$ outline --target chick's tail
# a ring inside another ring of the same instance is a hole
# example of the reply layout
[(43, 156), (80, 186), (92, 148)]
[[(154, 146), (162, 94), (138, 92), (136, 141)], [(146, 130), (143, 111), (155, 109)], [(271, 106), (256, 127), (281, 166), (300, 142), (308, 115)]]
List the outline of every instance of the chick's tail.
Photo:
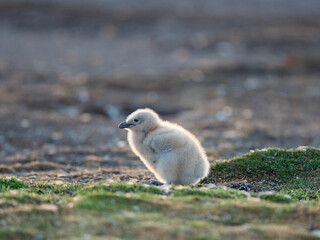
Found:
[(206, 177), (209, 173), (210, 167), (209, 163), (206, 159), (206, 161), (202, 161), (201, 164), (198, 165), (195, 169), (195, 174), (198, 178), (202, 178)]

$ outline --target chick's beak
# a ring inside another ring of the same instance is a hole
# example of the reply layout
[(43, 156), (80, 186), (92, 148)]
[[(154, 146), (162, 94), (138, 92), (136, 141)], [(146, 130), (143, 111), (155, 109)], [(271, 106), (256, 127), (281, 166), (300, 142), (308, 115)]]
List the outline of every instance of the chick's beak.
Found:
[(132, 126), (132, 124), (125, 122), (121, 122), (123, 123), (120, 123), (118, 127), (121, 129), (130, 128), (128, 127)]

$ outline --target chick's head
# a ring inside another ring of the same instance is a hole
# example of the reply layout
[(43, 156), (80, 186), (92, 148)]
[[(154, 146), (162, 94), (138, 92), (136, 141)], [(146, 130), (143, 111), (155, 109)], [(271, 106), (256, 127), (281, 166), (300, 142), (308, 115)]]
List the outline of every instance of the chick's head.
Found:
[(124, 129), (125, 129), (137, 132), (147, 132), (158, 127), (160, 125), (161, 121), (161, 120), (156, 112), (150, 109), (146, 108), (147, 109), (139, 109), (130, 114), (127, 118), (126, 121), (119, 124), (119, 128)]

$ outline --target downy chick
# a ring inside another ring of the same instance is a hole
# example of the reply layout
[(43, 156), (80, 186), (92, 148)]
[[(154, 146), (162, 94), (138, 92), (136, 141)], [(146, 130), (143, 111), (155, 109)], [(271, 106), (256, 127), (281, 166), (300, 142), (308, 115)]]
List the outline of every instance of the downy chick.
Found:
[(209, 169), (209, 163), (205, 152), (197, 138), (192, 134), (179, 125), (166, 121), (161, 120), (156, 112), (148, 108), (146, 109), (139, 109), (130, 114), (125, 121), (119, 124), (119, 128), (128, 130), (128, 142), (133, 152), (139, 157), (149, 170), (154, 173), (157, 179), (167, 184), (182, 185), (196, 184), (203, 178), (207, 176)]

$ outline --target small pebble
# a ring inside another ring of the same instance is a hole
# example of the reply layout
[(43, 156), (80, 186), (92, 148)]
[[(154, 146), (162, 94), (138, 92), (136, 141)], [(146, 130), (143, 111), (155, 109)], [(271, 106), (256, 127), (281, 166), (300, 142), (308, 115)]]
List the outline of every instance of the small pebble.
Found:
[(33, 240), (45, 240), (46, 238), (44, 235), (40, 234), (38, 236), (37, 234), (34, 238), (33, 236)]
[(164, 184), (159, 181), (154, 179), (150, 179), (146, 181), (146, 184), (150, 185), (154, 185), (159, 186)]
[(270, 182), (271, 187), (272, 186), (276, 186), (276, 185), (274, 182)]
[(312, 231), (315, 236), (320, 237), (320, 229), (316, 229)]
[(132, 210), (139, 211), (140, 209), (140, 207), (136, 205), (135, 204), (132, 208), (134, 209)]
[(216, 184), (211, 183), (209, 184), (208, 185), (208, 189), (212, 189), (217, 187)]

